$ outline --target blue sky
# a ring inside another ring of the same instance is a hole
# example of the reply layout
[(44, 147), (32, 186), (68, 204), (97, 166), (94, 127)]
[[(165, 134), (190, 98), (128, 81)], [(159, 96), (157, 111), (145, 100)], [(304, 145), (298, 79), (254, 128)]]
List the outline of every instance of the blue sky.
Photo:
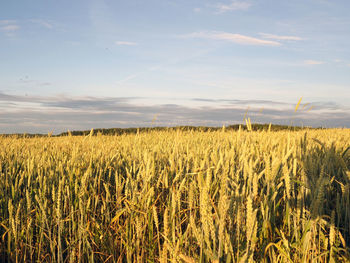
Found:
[[(337, 126), (350, 127), (350, 30), (350, 1), (310, 0), (280, 1), (237, 0), (207, 1), (178, 0), (122, 1), (113, 0), (37, 1), (1, 0), (0, 8), (0, 133), (17, 132), (42, 132), (97, 128), (161, 125), (210, 125), (219, 126), (242, 122), (245, 112), (256, 122), (265, 122), (332, 127)], [(300, 97), (304, 98), (299, 112), (294, 113), (294, 107)]]

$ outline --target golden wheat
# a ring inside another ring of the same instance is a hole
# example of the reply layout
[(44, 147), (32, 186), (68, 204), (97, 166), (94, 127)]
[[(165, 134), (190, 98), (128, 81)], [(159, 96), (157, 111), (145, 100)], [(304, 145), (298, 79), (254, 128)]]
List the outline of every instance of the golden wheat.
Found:
[(24, 262), (28, 261), (47, 262), (182, 262), (348, 262), (350, 239), (350, 133), (348, 129), (285, 131), (273, 132), (270, 125), (266, 131), (253, 131), (249, 117), (247, 121), (248, 131), (223, 129), (216, 131), (160, 131), (138, 132), (133, 135), (103, 136), (91, 130), (90, 135), (74, 137), (70, 132), (65, 138), (52, 136), (36, 138), (14, 137), (0, 137), (0, 261)]

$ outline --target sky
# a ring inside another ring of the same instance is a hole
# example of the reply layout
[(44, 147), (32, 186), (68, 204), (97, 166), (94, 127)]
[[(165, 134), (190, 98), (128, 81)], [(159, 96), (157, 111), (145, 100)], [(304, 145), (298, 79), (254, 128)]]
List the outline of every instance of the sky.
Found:
[[(57, 133), (69, 130), (87, 130), (93, 128), (193, 125), (218, 126), (243, 123), (246, 115), (252, 122), (321, 127), (350, 127), (350, 15), (350, 0), (217, 0), (148, 0), (79, 0), (69, 1), (37, 0), (33, 1), (13, 0), (0, 0), (0, 133)], [(296, 113), (295, 106), (302, 96), (301, 105)]]

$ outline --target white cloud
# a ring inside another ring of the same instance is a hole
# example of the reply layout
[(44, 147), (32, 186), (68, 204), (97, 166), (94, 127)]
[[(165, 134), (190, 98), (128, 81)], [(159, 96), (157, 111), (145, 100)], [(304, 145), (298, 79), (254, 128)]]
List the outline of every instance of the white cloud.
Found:
[(290, 40), (297, 41), (304, 40), (300, 37), (296, 36), (277, 35), (270, 34), (264, 33), (259, 33), (259, 35), (262, 35), (260, 36), (266, 39), (283, 40)]
[(122, 41), (116, 41), (115, 44), (118, 45), (134, 46), (138, 45), (137, 44), (136, 42)]
[(215, 6), (217, 10), (218, 13), (224, 13), (229, 11), (240, 10), (244, 10), (248, 9), (251, 5), (251, 3), (244, 1), (240, 1), (234, 0), (229, 3), (230, 4), (225, 4), (219, 3), (219, 4)]
[(117, 85), (121, 84), (125, 84), (124, 83), (129, 81), (130, 80), (137, 78), (140, 73), (135, 73), (137, 74), (133, 74), (128, 76), (127, 77), (116, 82)]
[(324, 61), (310, 60), (306, 60), (303, 62), (307, 65), (320, 65), (326, 63)]
[(14, 32), (20, 29), (20, 26), (17, 25), (17, 21), (13, 20), (0, 20), (0, 31), (3, 32), (4, 32), (4, 34), (10, 37), (15, 35), (15, 33)]
[(196, 13), (197, 13), (201, 12), (201, 8), (197, 8), (199, 7), (195, 8), (192, 10)]
[(35, 23), (44, 27), (48, 29), (52, 29), (53, 27), (53, 25), (47, 21), (40, 19), (31, 19), (30, 21), (33, 23)]
[(16, 21), (14, 20), (0, 20), (0, 25), (7, 25), (16, 23)]
[(196, 32), (186, 35), (185, 35), (181, 37), (188, 38), (200, 38), (217, 40), (221, 40), (240, 44), (247, 45), (256, 45), (275, 46), (280, 46), (281, 44), (280, 42), (274, 41), (261, 39), (243, 35), (224, 32), (210, 31), (211, 32), (203, 31), (201, 32)]
[(10, 25), (12, 24), (8, 25), (2, 26), (0, 28), (2, 31), (8, 32), (12, 32), (18, 30), (20, 27), (17, 25)]

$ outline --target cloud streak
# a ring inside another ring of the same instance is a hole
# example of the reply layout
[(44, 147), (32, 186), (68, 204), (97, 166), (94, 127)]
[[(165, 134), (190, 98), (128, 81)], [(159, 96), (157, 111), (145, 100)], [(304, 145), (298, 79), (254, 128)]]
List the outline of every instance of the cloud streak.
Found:
[(17, 25), (5, 25), (7, 26), (2, 26), (1, 29), (3, 31), (10, 32), (15, 31), (21, 28)]
[(257, 38), (244, 35), (225, 32), (215, 31), (202, 31), (200, 32), (194, 32), (190, 34), (184, 35), (181, 37), (186, 38), (198, 38), (205, 39), (218, 40), (230, 42), (239, 44), (244, 45), (271, 46), (279, 46), (282, 44), (276, 41), (268, 40), (266, 40)]
[(303, 38), (296, 36), (279, 35), (270, 34), (264, 33), (259, 33), (260, 36), (265, 39), (281, 40), (284, 41), (282, 40), (293, 41), (298, 41), (303, 40)]
[(0, 26), (12, 24), (16, 23), (16, 21), (14, 20), (0, 20)]
[(13, 20), (0, 20), (0, 31), (4, 32), (5, 34), (10, 35), (14, 33), (16, 31), (20, 29), (20, 27), (21, 26), (17, 25), (17, 21)]
[(16, 33), (20, 28), (20, 26), (18, 25), (16, 20), (0, 20), (0, 35), (1, 33), (8, 37), (13, 37), (17, 34)]
[[(84, 130), (94, 128), (133, 127), (150, 126), (154, 125), (161, 126), (192, 125), (220, 126), (224, 124), (242, 123), (248, 107), (248, 115), (253, 122), (283, 124), (289, 125), (292, 120), (295, 125), (302, 125), (336, 127), (342, 127), (350, 124), (350, 109), (333, 103), (313, 103), (314, 108), (310, 111), (302, 111), (294, 113), (295, 102), (289, 103), (261, 100), (217, 100), (197, 98), (189, 99), (184, 103), (157, 104), (151, 103), (147, 104), (143, 102), (146, 98), (126, 98), (74, 97), (56, 96), (52, 97), (12, 95), (0, 92), (0, 133), (15, 133), (19, 132), (40, 133), (45, 133), (52, 130), (56, 133), (68, 130)], [(193, 108), (193, 102), (197, 102), (197, 106)], [(157, 113), (156, 123), (154, 123), (154, 117)], [(198, 102), (202, 102), (201, 106)]]
[(121, 46), (135, 46), (139, 44), (135, 42), (125, 41), (116, 41), (115, 44)]
[(45, 20), (39, 19), (31, 19), (30, 22), (34, 23), (46, 28), (47, 29), (52, 29), (53, 27), (52, 23), (49, 22)]
[(240, 10), (246, 10), (250, 8), (252, 4), (248, 2), (244, 1), (240, 1), (234, 0), (229, 3), (230, 4), (226, 4), (220, 3), (215, 6), (216, 10), (217, 8), (217, 13), (219, 13), (219, 14), (231, 11)]
[(306, 60), (305, 59), (304, 64), (309, 65), (320, 65), (326, 63), (324, 61), (312, 60)]

